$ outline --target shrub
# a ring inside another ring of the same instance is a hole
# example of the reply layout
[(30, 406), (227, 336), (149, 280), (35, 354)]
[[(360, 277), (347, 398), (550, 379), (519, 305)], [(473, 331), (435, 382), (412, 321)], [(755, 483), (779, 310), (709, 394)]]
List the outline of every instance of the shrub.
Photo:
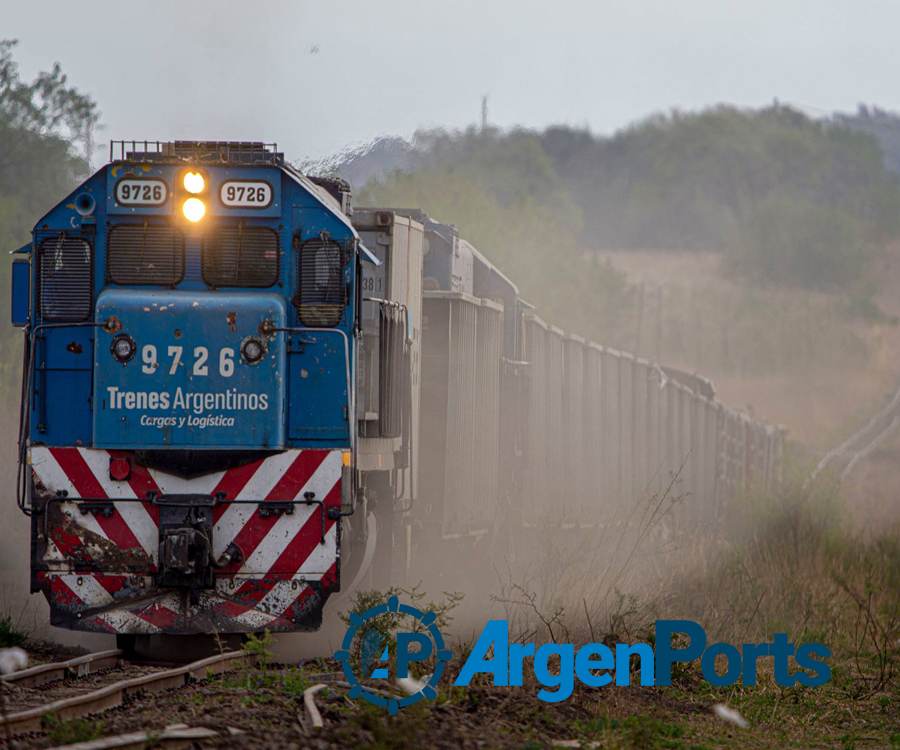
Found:
[(726, 263), (727, 270), (762, 282), (793, 285), (811, 288), (832, 288), (847, 285), (858, 279), (870, 255), (864, 239), (861, 222), (848, 213), (836, 207), (815, 205), (804, 200), (782, 194), (773, 194), (746, 212), (741, 218), (729, 245)]
[(27, 637), (23, 632), (19, 631), (8, 614), (0, 615), (0, 648), (23, 647), (27, 641)]
[(93, 721), (80, 717), (62, 721), (56, 714), (49, 714), (42, 718), (42, 726), (46, 732), (48, 737), (54, 745), (67, 745), (95, 740), (101, 735), (103, 727), (103, 721)]

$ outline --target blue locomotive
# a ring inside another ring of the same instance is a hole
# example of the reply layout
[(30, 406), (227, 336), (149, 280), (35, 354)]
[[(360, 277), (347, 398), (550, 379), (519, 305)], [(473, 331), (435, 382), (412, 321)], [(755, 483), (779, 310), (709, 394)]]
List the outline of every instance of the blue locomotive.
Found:
[(512, 282), (449, 226), (415, 209), (351, 207), (349, 187), (342, 180), (307, 177), (288, 164), (273, 144), (220, 142), (118, 142), (111, 145), (110, 161), (40, 219), (13, 264), (13, 322), (25, 330), (25, 353), (17, 494), (32, 523), (32, 590), (44, 592), (54, 625), (126, 636), (308, 630), (320, 627), (325, 601), (341, 587), (401, 580), (418, 554), (502, 539), (506, 544), (547, 524), (581, 529), (608, 522), (646, 488), (681, 473), (698, 518), (710, 518), (740, 487), (778, 477), (784, 431), (727, 408), (707, 382), (565, 334), (537, 317)]

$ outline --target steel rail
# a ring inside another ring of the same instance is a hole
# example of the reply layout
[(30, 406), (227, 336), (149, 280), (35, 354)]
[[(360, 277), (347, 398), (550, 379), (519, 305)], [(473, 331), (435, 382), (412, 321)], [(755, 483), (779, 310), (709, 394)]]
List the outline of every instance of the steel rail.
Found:
[(8, 727), (14, 735), (41, 730), (43, 717), (54, 713), (61, 721), (105, 711), (120, 705), (133, 696), (146, 692), (153, 692), (181, 687), (195, 680), (204, 678), (210, 674), (218, 674), (250, 662), (253, 657), (249, 652), (239, 651), (206, 658), (181, 667), (117, 682), (82, 695), (62, 699), (31, 709), (0, 717), (0, 727)]
[(128, 749), (143, 750), (150, 747), (168, 746), (183, 747), (193, 747), (200, 741), (220, 737), (219, 733), (205, 727), (191, 727), (185, 724), (175, 724), (167, 726), (160, 731), (141, 731), (101, 738), (57, 747), (51, 750), (124, 750)]
[(107, 669), (117, 666), (122, 660), (123, 651), (117, 649), (87, 655), (60, 662), (49, 663), (1, 676), (2, 683), (12, 683), (21, 688), (29, 688), (53, 682), (85, 676), (99, 670)]
[(871, 417), (865, 425), (837, 447), (830, 451), (825, 455), (807, 480), (806, 485), (813, 481), (831, 464), (836, 464), (841, 482), (845, 480), (862, 459), (866, 457), (897, 429), (900, 415), (900, 389), (898, 389), (888, 404)]

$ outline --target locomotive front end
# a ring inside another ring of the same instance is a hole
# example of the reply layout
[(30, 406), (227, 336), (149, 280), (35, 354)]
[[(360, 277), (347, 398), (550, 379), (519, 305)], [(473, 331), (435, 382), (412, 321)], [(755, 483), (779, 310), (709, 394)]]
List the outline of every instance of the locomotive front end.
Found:
[(30, 248), (30, 310), (25, 331), (28, 345), (21, 453), (21, 506), (32, 515), (32, 587), (47, 595), (54, 626), (123, 634), (292, 631), (318, 628), (326, 599), (339, 588), (341, 519), (354, 508), (354, 298), (359, 244), (339, 198), (289, 167), (272, 145), (177, 142), (173, 144), (114, 144), (121, 152), (39, 222)]

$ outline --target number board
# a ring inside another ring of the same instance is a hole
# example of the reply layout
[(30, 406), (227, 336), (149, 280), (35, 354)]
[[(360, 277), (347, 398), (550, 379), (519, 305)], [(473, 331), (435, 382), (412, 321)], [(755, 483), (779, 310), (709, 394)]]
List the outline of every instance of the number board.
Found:
[(128, 206), (144, 206), (157, 207), (162, 206), (168, 201), (168, 186), (164, 180), (152, 178), (123, 178), (116, 183), (115, 190), (115, 200), (119, 205)]
[[(93, 431), (96, 447), (230, 449), (285, 448), (285, 422), (283, 410), (287, 379), (271, 375), (286, 372), (286, 346), (282, 332), (269, 339), (264, 361), (250, 364), (240, 354), (245, 337), (257, 335), (258, 320), (270, 320), (277, 329), (286, 327), (289, 302), (279, 295), (259, 294), (234, 295), (202, 294), (186, 290), (147, 290), (107, 288), (95, 306), (99, 321), (115, 316), (138, 343), (135, 358), (124, 365), (114, 358), (108, 346), (94, 348)], [(185, 310), (190, 310), (190, 326), (178, 340), (169, 332), (185, 328)], [(235, 315), (237, 329), (219, 323)], [(340, 382), (340, 375), (327, 382)], [(345, 372), (341, 359), (340, 374)]]
[(227, 180), (222, 183), (219, 190), (219, 198), (223, 206), (230, 208), (256, 208), (260, 209), (267, 208), (273, 201), (273, 189), (271, 184), (262, 180)]

